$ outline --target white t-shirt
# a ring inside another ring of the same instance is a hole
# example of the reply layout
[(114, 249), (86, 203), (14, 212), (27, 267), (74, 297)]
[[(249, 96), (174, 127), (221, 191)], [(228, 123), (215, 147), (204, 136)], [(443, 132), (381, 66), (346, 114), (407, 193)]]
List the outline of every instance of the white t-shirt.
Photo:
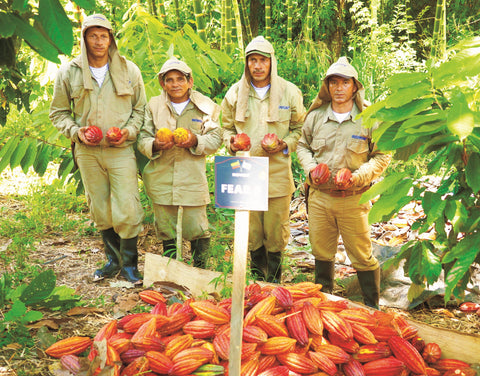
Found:
[(189, 100), (179, 103), (177, 103), (171, 102), (172, 106), (178, 115), (182, 115), (181, 114), (190, 101), (190, 99), (187, 99)]
[(334, 111), (332, 111), (336, 118), (339, 123), (342, 123), (344, 121), (349, 117), (350, 113), (350, 112), (343, 113), (339, 113)]
[(270, 88), (271, 86), (269, 83), (267, 86), (263, 87), (256, 87), (252, 82), (252, 87), (253, 87), (260, 98), (263, 99)]
[(109, 67), (108, 63), (102, 67), (99, 68), (90, 66), (90, 70), (93, 76), (97, 82), (99, 86), (100, 87), (101, 87), (104, 81), (107, 72)]

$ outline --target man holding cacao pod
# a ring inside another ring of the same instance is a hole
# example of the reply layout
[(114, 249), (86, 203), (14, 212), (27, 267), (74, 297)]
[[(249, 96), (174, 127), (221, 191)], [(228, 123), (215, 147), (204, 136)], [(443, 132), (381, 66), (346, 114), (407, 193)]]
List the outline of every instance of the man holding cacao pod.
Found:
[[(232, 155), (241, 150), (250, 150), (250, 156), (269, 157), (269, 190), (268, 211), (250, 211), (249, 244), (251, 270), (258, 279), (273, 282), (280, 282), (282, 271), (282, 255), (290, 237), (289, 220), (289, 212), (291, 196), (295, 189), (291, 167), (291, 152), (295, 151), (301, 132), (305, 111), (302, 94), (296, 86), (277, 75), (277, 64), (273, 47), (266, 39), (260, 36), (253, 39), (245, 49), (246, 61), (244, 72), (240, 80), (229, 89), (222, 103), (222, 122), (224, 130), (223, 140), (228, 150)], [(247, 134), (250, 142), (244, 142), (244, 138), (236, 135)]]
[(210, 99), (192, 88), (193, 84), (192, 70), (187, 64), (175, 58), (171, 58), (165, 62), (159, 73), (159, 81), (163, 90), (161, 94), (152, 98), (146, 108), (144, 124), (140, 132), (138, 148), (149, 160), (143, 172), (143, 178), (146, 190), (153, 203), (157, 238), (162, 239), (164, 256), (176, 257), (176, 240), (177, 217), (179, 206), (183, 206), (182, 231), (183, 238), (190, 240), (194, 266), (204, 268), (210, 242), (209, 225), (205, 206), (211, 202), (206, 174), (206, 156), (215, 153), (221, 145), (221, 130), (218, 123), (220, 107)]
[(372, 141), (372, 129), (363, 128), (361, 120), (356, 118), (366, 106), (363, 86), (358, 80), (358, 73), (344, 56), (329, 67), (319, 92), (307, 114), (298, 147), (298, 157), (307, 175), (308, 193), (308, 203), (309, 235), (315, 262), (315, 282), (323, 285), (323, 290), (329, 293), (333, 291), (335, 258), (340, 234), (347, 253), (357, 273), (365, 304), (369, 306), (378, 308), (380, 289), (380, 270), (378, 260), (373, 256), (368, 217), (371, 203), (359, 204), (360, 197), (385, 170), (390, 162), (391, 156), (380, 152)]
[(139, 67), (119, 54), (113, 35), (112, 25), (103, 15), (95, 14), (85, 18), (82, 25), (81, 54), (61, 67), (56, 78), (53, 98), (50, 110), (50, 119), (61, 133), (72, 140), (72, 150), (82, 178), (91, 215), (97, 227), (101, 231), (107, 262), (103, 267), (95, 271), (93, 279), (98, 280), (120, 274), (133, 284), (142, 284), (142, 277), (138, 270), (138, 258), (137, 243), (138, 235), (142, 229), (143, 211), (139, 197), (136, 160), (133, 147), (143, 121), (146, 98), (143, 81)]

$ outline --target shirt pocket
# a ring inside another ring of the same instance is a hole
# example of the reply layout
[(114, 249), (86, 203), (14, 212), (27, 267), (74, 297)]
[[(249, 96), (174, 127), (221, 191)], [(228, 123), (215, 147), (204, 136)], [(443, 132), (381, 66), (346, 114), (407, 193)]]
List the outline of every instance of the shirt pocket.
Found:
[(318, 156), (322, 154), (325, 150), (326, 146), (326, 139), (314, 139), (311, 144), (312, 150), (313, 150), (315, 155)]
[(77, 119), (83, 115), (86, 104), (86, 92), (83, 87), (84, 86), (78, 85), (80, 86), (73, 86), (72, 89), (71, 94), (71, 98), (73, 102), (73, 111), (75, 114), (75, 118)]
[(348, 141), (347, 146), (348, 153), (347, 154), (349, 159), (348, 164), (354, 170), (358, 169), (362, 164), (368, 161), (369, 147), (367, 139), (353, 138)]

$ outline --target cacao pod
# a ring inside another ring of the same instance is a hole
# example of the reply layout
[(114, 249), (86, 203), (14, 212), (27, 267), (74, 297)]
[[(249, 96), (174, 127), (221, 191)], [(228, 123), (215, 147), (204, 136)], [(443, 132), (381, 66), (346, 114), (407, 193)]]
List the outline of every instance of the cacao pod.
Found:
[(166, 299), (160, 292), (153, 290), (145, 290), (140, 292), (139, 291), (139, 296), (141, 299), (143, 301), (154, 306), (159, 303), (166, 303)]
[(60, 357), (60, 361), (63, 368), (68, 371), (75, 375), (80, 372), (81, 366), (80, 361), (78, 356), (76, 355), (71, 354), (69, 355), (64, 355)]
[(356, 360), (352, 358), (350, 360), (342, 365), (342, 369), (345, 376), (365, 376), (365, 372), (363, 367), (362, 367), (361, 363)]
[(187, 334), (191, 334), (194, 338), (199, 339), (210, 338), (214, 336), (215, 334), (216, 325), (214, 323), (201, 319), (198, 320), (190, 321), (183, 326), (183, 332)]
[(241, 150), (241, 151), (248, 150), (251, 144), (250, 141), (250, 137), (245, 133), (239, 133), (234, 136), (233, 145), (236, 149)]
[(173, 131), (173, 140), (175, 144), (177, 144), (184, 143), (186, 140), (187, 142), (188, 136), (189, 134), (187, 130), (183, 128), (178, 128)]
[(157, 129), (159, 130), (156, 133), (156, 138), (161, 142), (167, 143), (172, 142), (173, 142), (174, 138), (173, 133), (169, 128), (162, 127), (164, 128)]
[(363, 366), (366, 376), (400, 376), (404, 374), (406, 369), (404, 362), (393, 357), (389, 357), (365, 363)]
[(369, 344), (361, 346), (357, 352), (352, 357), (356, 359), (362, 363), (370, 362), (376, 360), (389, 357), (392, 355), (391, 351), (387, 343), (383, 342), (381, 342), (374, 344)]
[(326, 163), (320, 163), (310, 172), (310, 176), (314, 184), (319, 185), (327, 183), (331, 175), (330, 171)]
[(262, 147), (266, 150), (271, 151), (276, 149), (279, 145), (279, 141), (280, 141), (277, 135), (273, 133), (267, 133), (263, 138), (261, 142)]
[(208, 301), (197, 301), (195, 302), (191, 302), (190, 305), (196, 315), (202, 319), (206, 321), (210, 322), (214, 324), (222, 324), (226, 323), (230, 321), (230, 313), (226, 309), (212, 303)]
[(480, 309), (480, 304), (479, 304), (472, 302), (463, 302), (459, 307), (459, 309), (463, 312), (475, 312)]
[(93, 125), (89, 126), (85, 129), (84, 135), (87, 141), (94, 144), (97, 144), (102, 140), (103, 136), (102, 130), (98, 127)]
[(292, 307), (293, 303), (293, 297), (290, 291), (284, 287), (280, 286), (276, 286), (271, 292), (271, 294), (277, 298), (277, 301), (280, 306), (284, 309), (289, 309)]
[(122, 137), (122, 132), (120, 128), (116, 127), (111, 127), (107, 130), (106, 137), (109, 142), (114, 142), (119, 141)]
[(261, 344), (266, 342), (268, 338), (268, 334), (261, 328), (257, 326), (253, 325), (248, 325), (250, 326), (245, 326), (243, 329), (242, 337), (243, 341), (248, 342)]
[(61, 340), (53, 344), (45, 350), (46, 354), (55, 358), (60, 358), (65, 355), (77, 355), (81, 353), (85, 350), (92, 345), (92, 339), (88, 337), (74, 336)]
[(342, 190), (346, 189), (350, 183), (350, 178), (351, 180), (352, 175), (351, 171), (347, 168), (343, 168), (339, 170), (335, 176), (334, 180), (335, 186), (336, 184), (337, 189)]
[(433, 363), (440, 359), (441, 357), (441, 350), (439, 345), (435, 343), (430, 343), (426, 344), (423, 350), (422, 355), (424, 359), (427, 363)]
[(289, 368), (289, 370), (296, 373), (305, 374), (311, 374), (317, 372), (318, 370), (317, 366), (308, 358), (304, 355), (292, 352), (290, 353), (286, 353), (278, 354), (277, 358), (281, 364)]
[(321, 370), (332, 376), (336, 374), (338, 370), (334, 362), (329, 358), (325, 355), (321, 353), (310, 351), (308, 353), (309, 357), (316, 366)]
[(404, 362), (408, 369), (414, 373), (422, 375), (426, 373), (426, 365), (424, 359), (414, 346), (409, 342), (403, 338), (398, 336), (393, 336), (388, 339), (388, 343), (392, 352), (396, 358)]

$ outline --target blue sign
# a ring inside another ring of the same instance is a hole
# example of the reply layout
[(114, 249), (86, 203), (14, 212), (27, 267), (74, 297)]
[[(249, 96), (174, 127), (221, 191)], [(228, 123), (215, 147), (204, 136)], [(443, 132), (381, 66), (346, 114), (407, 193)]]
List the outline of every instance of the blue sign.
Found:
[(269, 159), (266, 157), (237, 157), (215, 156), (215, 206), (221, 208), (226, 208), (256, 211), (268, 211), (268, 167)]

